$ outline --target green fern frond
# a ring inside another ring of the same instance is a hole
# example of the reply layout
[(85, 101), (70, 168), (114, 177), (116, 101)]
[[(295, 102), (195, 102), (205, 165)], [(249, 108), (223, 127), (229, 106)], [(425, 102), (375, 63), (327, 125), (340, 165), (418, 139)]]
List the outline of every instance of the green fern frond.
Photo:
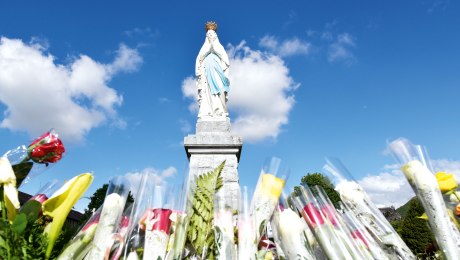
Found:
[(204, 259), (215, 259), (215, 243), (213, 227), (214, 203), (214, 196), (219, 189), (223, 186), (223, 178), (221, 177), (221, 173), (225, 165), (225, 160), (216, 168), (214, 170), (201, 175), (197, 178), (192, 207), (192, 213), (187, 233), (187, 239), (186, 244), (193, 248), (189, 251), (196, 252), (196, 256), (201, 257), (205, 253)]

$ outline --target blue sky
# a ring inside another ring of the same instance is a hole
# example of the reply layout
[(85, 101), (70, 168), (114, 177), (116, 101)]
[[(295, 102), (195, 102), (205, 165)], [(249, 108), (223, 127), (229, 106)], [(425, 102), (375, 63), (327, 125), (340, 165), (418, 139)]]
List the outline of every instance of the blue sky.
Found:
[(266, 156), (278, 156), (292, 169), (288, 187), (292, 187), (308, 172), (321, 171), (325, 156), (338, 156), (379, 204), (402, 204), (411, 194), (404, 178), (394, 166), (394, 160), (383, 152), (387, 141), (402, 136), (427, 147), (438, 169), (447, 169), (460, 176), (460, 121), (458, 116), (460, 87), (460, 4), (455, 1), (410, 1), (234, 1), (221, 4), (216, 2), (168, 1), (104, 2), (84, 1), (65, 3), (59, 1), (8, 3), (0, 2), (0, 140), (4, 151), (29, 142), (36, 136), (52, 127), (61, 133), (68, 152), (60, 163), (31, 181), (23, 190), (33, 193), (50, 178), (67, 179), (82, 172), (93, 171), (96, 178), (87, 195), (91, 194), (113, 175), (151, 171), (170, 182), (181, 180), (188, 161), (182, 143), (184, 135), (194, 132), (196, 113), (193, 109), (193, 76), (196, 56), (205, 38), (204, 23), (211, 19), (219, 23), (218, 36), (230, 56), (231, 88), (229, 106), (234, 130), (245, 138), (239, 169), (241, 184), (253, 187)]

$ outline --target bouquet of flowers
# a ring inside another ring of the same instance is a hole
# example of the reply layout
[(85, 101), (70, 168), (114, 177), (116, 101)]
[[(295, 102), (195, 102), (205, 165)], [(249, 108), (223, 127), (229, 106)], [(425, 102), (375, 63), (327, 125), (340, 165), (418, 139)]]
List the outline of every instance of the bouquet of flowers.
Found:
[(406, 139), (399, 138), (389, 144), (389, 149), (400, 164), (401, 169), (415, 193), (421, 202), (426, 212), (430, 226), (438, 243), (444, 255), (448, 259), (457, 259), (460, 254), (460, 235), (459, 231), (455, 226), (450, 217), (447, 210), (437, 181), (434, 175), (427, 166), (427, 161), (421, 146), (416, 146)]
[(261, 172), (251, 203), (250, 214), (254, 221), (256, 232), (255, 242), (258, 243), (263, 235), (267, 224), (272, 216), (281, 194), (285, 183), (286, 175), (281, 177), (275, 177), (280, 167), (281, 161), (279, 158), (273, 158), (266, 163)]
[(438, 183), (438, 185), (443, 196), (443, 198), (448, 210), (448, 214), (449, 214), (457, 229), (460, 229), (460, 192), (458, 189), (458, 183), (455, 178), (453, 174), (444, 172), (437, 172), (435, 177)]
[(224, 260), (229, 260), (236, 259), (235, 235), (234, 231), (233, 218), (233, 211), (230, 206), (225, 203), (225, 197), (224, 199), (225, 189), (224, 192), (219, 194), (219, 193), (215, 195), (214, 212), (214, 217), (213, 221), (216, 243), (216, 252), (217, 250), (216, 258)]
[(250, 212), (249, 196), (248, 187), (244, 186), (241, 192), (240, 204), (238, 218), (238, 260), (255, 260), (257, 255), (257, 246), (254, 242), (256, 238), (256, 233), (254, 219), (251, 217)]
[(129, 190), (129, 187), (126, 187), (126, 183), (130, 182), (123, 176), (116, 176), (111, 179), (100, 215), (94, 237), (91, 243), (91, 247), (88, 253), (85, 257), (85, 259), (92, 260), (104, 259), (107, 249), (112, 247), (113, 243), (112, 233), (115, 233), (124, 209)]
[(88, 173), (79, 175), (68, 181), (58, 189), (49, 189), (46, 195), (42, 193), (37, 195), (20, 207), (17, 188), (26, 180), (31, 179), (29, 174), (34, 169), (39, 169), (38, 165), (48, 166), (59, 161), (65, 150), (61, 141), (55, 131), (51, 131), (34, 140), (29, 146), (21, 146), (7, 152), (0, 159), (0, 208), (1, 212), (0, 227), (0, 259), (10, 259), (14, 257), (24, 259), (47, 259), (58, 253), (52, 250), (58, 238), (65, 220), (72, 207), (83, 194), (92, 182), (93, 176)]
[(293, 210), (289, 207), (283, 206), (287, 204), (285, 199), (285, 202), (278, 205), (275, 210), (270, 223), (272, 228), (277, 247), (278, 255), (282, 252), (287, 259), (302, 259), (311, 260), (315, 259), (312, 247), (312, 243), (309, 239), (307, 234), (312, 232), (296, 211)]
[(358, 235), (353, 233), (349, 226), (345, 222), (341, 214), (338, 213), (333, 204), (330, 200), (323, 188), (319, 186), (313, 186), (314, 190), (316, 190), (316, 198), (319, 203), (321, 210), (325, 216), (333, 226), (333, 230), (337, 237), (342, 243), (345, 249), (352, 255), (353, 259), (371, 259), (372, 257), (365, 244), (362, 240), (356, 238), (352, 235)]
[(352, 259), (352, 256), (343, 243), (343, 242), (334, 231), (332, 222), (327, 218), (325, 216), (321, 209), (319, 204), (309, 188), (305, 186), (300, 186), (300, 193), (294, 195), (294, 201), (297, 208), (301, 213), (309, 227), (313, 232), (325, 255), (330, 259)]
[(390, 259), (399, 257), (403, 259), (415, 259), (415, 257), (411, 251), (383, 215), (374, 203), (370, 199), (361, 186), (351, 177), (346, 178), (345, 176), (351, 176), (351, 175), (342, 163), (338, 159), (328, 158), (326, 165), (322, 168), (332, 176), (336, 183), (335, 189), (338, 192), (343, 203), (354, 215), (372, 235), (374, 238), (378, 239), (379, 243)]
[(372, 236), (361, 222), (356, 217), (351, 210), (348, 209), (344, 203), (340, 202), (340, 209), (339, 213), (351, 232), (352, 237), (358, 245), (367, 249), (371, 253), (371, 258), (379, 260), (383, 260), (390, 259), (378, 243)]

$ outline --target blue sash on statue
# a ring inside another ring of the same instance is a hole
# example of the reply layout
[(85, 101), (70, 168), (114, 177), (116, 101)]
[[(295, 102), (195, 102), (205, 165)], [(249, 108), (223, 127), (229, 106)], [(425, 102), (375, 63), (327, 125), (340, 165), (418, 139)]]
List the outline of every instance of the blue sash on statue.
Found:
[[(220, 59), (215, 53), (211, 53), (204, 59), (206, 76), (210, 88), (211, 94), (217, 94), (223, 92), (221, 91), (229, 92), (229, 79), (225, 75), (219, 63)], [(223, 85), (223, 90), (219, 87)], [(221, 81), (221, 84), (217, 83)]]

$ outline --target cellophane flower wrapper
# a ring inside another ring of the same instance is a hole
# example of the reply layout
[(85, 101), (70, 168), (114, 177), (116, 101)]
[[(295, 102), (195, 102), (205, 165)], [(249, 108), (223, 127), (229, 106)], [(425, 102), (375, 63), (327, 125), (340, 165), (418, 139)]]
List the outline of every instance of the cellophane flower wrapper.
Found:
[(429, 224), (439, 246), (444, 255), (448, 259), (457, 259), (460, 254), (460, 234), (449, 215), (442, 195), (436, 179), (434, 175), (427, 166), (426, 159), (420, 146), (415, 146), (408, 140), (403, 138), (399, 138), (390, 143), (388, 147), (391, 152), (400, 164), (403, 173), (423, 206), (428, 217)]
[(55, 179), (48, 182), (40, 188), (38, 192), (29, 199), (30, 200), (35, 200), (41, 203), (42, 203), (48, 199), (54, 192), (60, 188), (63, 184), (62, 182), (56, 179)]
[(153, 189), (155, 182), (152, 182), (151, 177), (149, 173), (143, 173), (140, 178), (134, 178), (137, 180), (131, 180), (131, 192), (133, 196), (134, 200), (132, 207), (132, 210), (129, 216), (129, 222), (126, 230), (125, 249), (124, 247), (123, 259), (141, 259), (142, 257), (144, 243), (145, 233), (145, 229), (140, 222), (141, 216), (142, 218), (149, 207), (150, 200), (148, 198)]
[(77, 233), (67, 245), (61, 253), (57, 259), (58, 260), (80, 260), (84, 258), (91, 248), (91, 243), (93, 240), (99, 222), (102, 206), (97, 209), (85, 224), (81, 227)]
[[(34, 200), (42, 204), (56, 192), (63, 184), (63, 182), (56, 179), (55, 179), (48, 182), (39, 189), (28, 201)], [(40, 215), (42, 214), (42, 210), (41, 208), (39, 213)]]
[(366, 247), (370, 253), (373, 259), (380, 260), (384, 260), (389, 259), (388, 255), (384, 251), (380, 245), (374, 239), (368, 231), (360, 221), (356, 217), (351, 210), (350, 210), (341, 202), (339, 202), (341, 211), (339, 211), (342, 218), (348, 227), (351, 231), (352, 237), (356, 242), (362, 246)]
[(174, 206), (175, 208), (171, 216), (172, 223), (171, 230), (169, 245), (171, 245), (167, 252), (166, 259), (171, 260), (177, 260), (181, 259), (184, 252), (185, 241), (186, 241), (187, 230), (190, 218), (191, 212), (193, 194), (193, 190), (190, 186), (194, 186), (194, 182), (189, 179), (189, 172), (187, 169), (183, 180), (182, 187), (179, 198), (178, 202)]
[(330, 259), (352, 259), (351, 255), (336, 234), (332, 224), (324, 215), (321, 210), (318, 203), (310, 190), (307, 186), (300, 186), (300, 194), (296, 194), (294, 198), (295, 204), (298, 209), (301, 213), (310, 228), (313, 232), (318, 242), (326, 256)]
[(270, 219), (277, 204), (285, 184), (285, 175), (280, 178), (278, 172), (280, 168), (281, 160), (278, 158), (271, 158), (265, 165), (262, 170), (251, 201), (251, 216), (254, 220), (256, 232), (256, 237), (255, 242), (258, 244), (265, 231), (266, 226)]
[(217, 193), (214, 197), (214, 214), (213, 223), (217, 248), (217, 259), (226, 260), (231, 260), (236, 259), (237, 256), (235, 248), (235, 244), (234, 237), (235, 237), (233, 221), (233, 211), (230, 205), (225, 204), (225, 188), (223, 193)]
[(254, 242), (256, 238), (255, 219), (251, 216), (250, 212), (249, 195), (248, 187), (244, 185), (241, 191), (241, 195), (238, 216), (238, 260), (255, 260), (257, 253), (257, 244)]
[(314, 186), (313, 188), (316, 192), (317, 195), (315, 197), (319, 204), (321, 211), (325, 217), (332, 224), (334, 232), (338, 238), (342, 245), (350, 254), (354, 259), (372, 259), (372, 257), (366, 246), (362, 242), (361, 240), (354, 239), (352, 231), (345, 223), (344, 219), (342, 217), (337, 211), (333, 204), (330, 200), (323, 188), (319, 186)]
[(274, 237), (275, 243), (277, 246), (278, 255), (282, 252), (285, 258), (290, 259), (298, 259), (313, 260), (315, 259), (313, 251), (308, 240), (307, 232), (306, 230), (310, 228), (306, 224), (296, 212), (280, 203), (275, 210), (270, 223)]
[(111, 247), (112, 242), (111, 238), (113, 233), (115, 233), (117, 227), (123, 212), (130, 188), (130, 181), (124, 176), (115, 176), (110, 180), (108, 189), (105, 197), (100, 216), (99, 221), (94, 238), (91, 244), (92, 247), (84, 259), (91, 260), (100, 260), (104, 259), (105, 254), (107, 247)]
[[(170, 218), (172, 211), (169, 206), (166, 205), (166, 187), (163, 185), (155, 185), (153, 191), (153, 196), (150, 196), (151, 203), (140, 220), (140, 224), (144, 226), (145, 230), (145, 235), (143, 257), (144, 260), (153, 259), (164, 259), (166, 255), (166, 252), (169, 241), (169, 237), (172, 220)], [(174, 194), (168, 194), (168, 198), (173, 198)]]
[(65, 151), (65, 148), (56, 131), (52, 129), (36, 139), (28, 146), (22, 145), (14, 149), (7, 151), (4, 156), (6, 156), (10, 162), (16, 175), (17, 188), (23, 184), (27, 183), (30, 179), (38, 175), (42, 172), (62, 159)]
[(339, 194), (342, 201), (347, 207), (373, 236), (378, 239), (380, 244), (384, 246), (384, 250), (390, 259), (400, 258), (405, 259), (415, 259), (414, 255), (401, 238), (375, 204), (371, 200), (363, 188), (359, 185), (341, 162), (341, 161), (335, 158), (327, 158), (327, 163), (323, 168), (325, 172), (331, 176), (335, 185), (335, 189)]
[(126, 244), (127, 237), (132, 220), (130, 218), (131, 214), (133, 210), (133, 205), (131, 202), (129, 205), (127, 204), (118, 224), (118, 228), (117, 228), (115, 233), (113, 233), (111, 239), (114, 243), (109, 243), (106, 247), (106, 258), (113, 260), (117, 260), (121, 258), (124, 252), (125, 242)]

